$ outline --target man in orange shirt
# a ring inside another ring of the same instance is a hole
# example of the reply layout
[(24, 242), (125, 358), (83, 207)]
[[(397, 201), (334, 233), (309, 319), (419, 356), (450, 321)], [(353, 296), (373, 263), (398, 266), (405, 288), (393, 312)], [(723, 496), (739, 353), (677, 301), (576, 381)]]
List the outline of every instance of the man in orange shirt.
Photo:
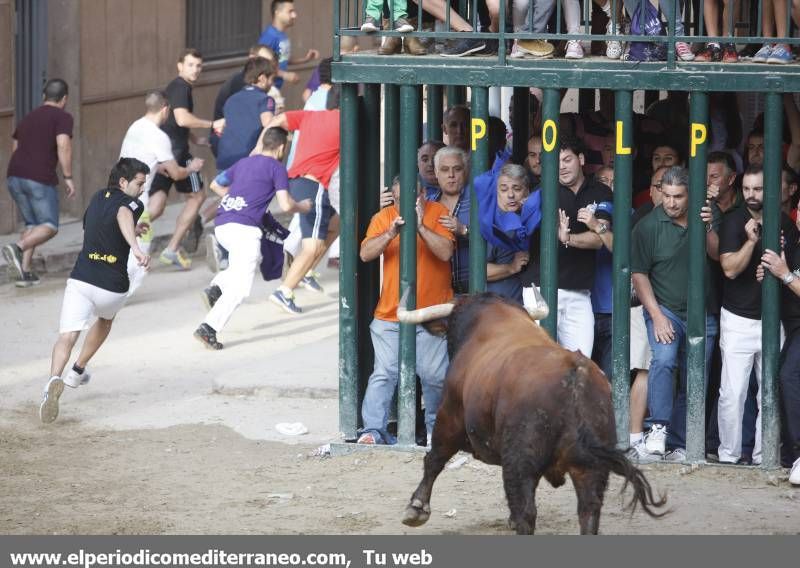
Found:
[[(362, 406), (363, 429), (357, 443), (368, 444), (394, 443), (394, 439), (386, 431), (389, 409), (399, 378), (399, 326), (397, 315), (400, 275), (400, 227), (406, 222), (399, 214), (398, 204), (400, 191), (399, 178), (394, 178), (392, 188), (395, 205), (384, 208), (372, 218), (365, 239), (361, 242), (360, 257), (365, 263), (377, 259), (383, 254), (383, 280), (381, 294), (370, 328), (375, 357), (374, 370), (370, 377)], [(417, 225), (417, 308), (448, 302), (452, 297), (450, 261), (454, 248), (454, 235), (439, 222), (440, 217), (448, 215), (447, 209), (439, 203), (424, 200), (423, 186), (419, 185), (416, 205)], [(421, 380), (425, 407), (425, 420), (429, 441), (442, 395), (443, 384), (448, 364), (446, 339), (428, 333), (421, 325), (416, 327), (416, 371)]]

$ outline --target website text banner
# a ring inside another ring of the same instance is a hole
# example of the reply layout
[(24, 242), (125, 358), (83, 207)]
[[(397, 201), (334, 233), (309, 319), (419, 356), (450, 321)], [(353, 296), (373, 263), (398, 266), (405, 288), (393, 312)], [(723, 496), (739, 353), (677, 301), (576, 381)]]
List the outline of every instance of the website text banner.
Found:
[(242, 568), (280, 567), (405, 568), (409, 567), (508, 568), (551, 567), (555, 568), (612, 567), (616, 568), (639, 567), (643, 562), (650, 568), (674, 568), (678, 550), (682, 566), (717, 566), (750, 568), (763, 565), (766, 558), (772, 566), (797, 565), (798, 537), (616, 537), (594, 538), (539, 536), (534, 537), (422, 536), (194, 536), (133, 537), (0, 536), (0, 568), (196, 567)]

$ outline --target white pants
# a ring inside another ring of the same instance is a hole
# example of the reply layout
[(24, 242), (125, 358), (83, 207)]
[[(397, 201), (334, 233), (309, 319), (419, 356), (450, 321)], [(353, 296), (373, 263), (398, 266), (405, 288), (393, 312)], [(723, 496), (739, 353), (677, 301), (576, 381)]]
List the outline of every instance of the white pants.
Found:
[(112, 321), (127, 299), (126, 293), (120, 293), (112, 292), (82, 281), (69, 278), (67, 282), (62, 305), (59, 328), (60, 334), (75, 331), (83, 331), (89, 328), (93, 321), (97, 317)]
[(289, 236), (284, 241), (284, 251), (293, 256), (294, 258), (298, 256), (302, 248), (302, 239), (300, 227), (299, 214), (295, 213), (293, 216), (288, 228), (290, 232)]
[(252, 226), (233, 223), (228, 223), (215, 228), (215, 235), (218, 241), (229, 253), (229, 265), (227, 270), (218, 273), (212, 281), (210, 286), (218, 286), (223, 293), (203, 321), (218, 332), (224, 327), (237, 307), (248, 297), (251, 291), (254, 277), (259, 268), (262, 232), (260, 228)]
[(720, 346), (722, 357), (721, 381), (718, 404), (718, 420), (720, 444), (718, 452), (720, 462), (736, 462), (741, 456), (742, 432), (742, 422), (752, 368), (754, 368), (759, 387), (757, 402), (759, 413), (756, 422), (755, 444), (752, 457), (755, 463), (761, 459), (761, 400), (760, 393), (762, 374), (761, 346), (762, 326), (761, 321), (738, 316), (722, 308), (720, 322)]
[[(128, 260), (127, 269), (130, 285), (127, 293), (127, 297), (131, 297), (140, 286), (149, 270), (139, 265), (135, 256), (130, 252)], [(151, 246), (151, 242), (143, 242), (142, 239), (137, 237), (137, 242), (141, 251), (145, 254), (149, 254)]]
[[(579, 350), (587, 357), (591, 357), (594, 339), (594, 316), (591, 303), (589, 290), (574, 290), (558, 289), (557, 324), (557, 341), (564, 348), (572, 351)], [(523, 303), (526, 307), (535, 304), (533, 300), (533, 292), (530, 287), (524, 287), (523, 292)]]

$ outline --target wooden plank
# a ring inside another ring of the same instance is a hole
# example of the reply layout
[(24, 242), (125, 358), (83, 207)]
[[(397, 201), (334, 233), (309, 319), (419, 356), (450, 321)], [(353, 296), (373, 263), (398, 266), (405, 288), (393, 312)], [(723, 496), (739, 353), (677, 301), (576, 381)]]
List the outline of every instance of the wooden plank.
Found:
[(87, 97), (98, 96), (106, 93), (108, 89), (108, 76), (107, 72), (108, 62), (106, 39), (106, 0), (83, 0), (81, 7), (81, 24), (80, 28), (81, 38), (81, 95)]
[(125, 92), (134, 87), (135, 72), (133, 64), (133, 52), (131, 48), (133, 38), (132, 31), (132, 0), (106, 0), (106, 18), (104, 26), (107, 58), (105, 71), (107, 79), (107, 92)]
[[(0, 234), (7, 234), (15, 231), (17, 227), (18, 212), (15, 204), (8, 191), (4, 190), (0, 190)], [(0, 117), (0, 171), (4, 177), (7, 169), (11, 151), (11, 135), (13, 132), (13, 116)]]

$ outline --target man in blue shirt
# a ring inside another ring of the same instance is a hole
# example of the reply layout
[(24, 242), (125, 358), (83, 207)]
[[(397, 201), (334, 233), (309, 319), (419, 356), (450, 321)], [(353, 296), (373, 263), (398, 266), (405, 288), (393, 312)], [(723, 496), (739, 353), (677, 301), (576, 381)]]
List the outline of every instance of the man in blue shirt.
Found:
[(291, 52), (291, 41), (286, 31), (293, 26), (297, 15), (293, 0), (272, 0), (271, 7), (272, 24), (265, 28), (260, 37), (258, 43), (269, 46), (277, 55), (279, 68), (278, 77), (275, 81), (275, 88), (280, 89), (284, 81), (297, 84), (299, 78), (296, 73), (288, 71), (288, 66), (306, 63), (319, 58), (319, 52), (315, 49), (309, 49), (304, 57), (297, 59), (292, 59)]

